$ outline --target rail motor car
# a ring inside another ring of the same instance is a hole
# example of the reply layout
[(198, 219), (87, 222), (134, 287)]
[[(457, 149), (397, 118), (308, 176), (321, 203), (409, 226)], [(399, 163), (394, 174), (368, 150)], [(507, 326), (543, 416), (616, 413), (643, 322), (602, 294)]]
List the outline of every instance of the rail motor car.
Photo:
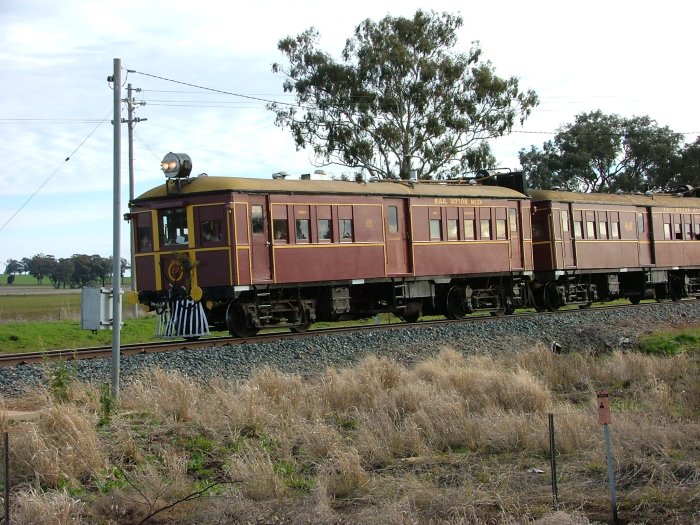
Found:
[(634, 304), (643, 299), (672, 300), (700, 296), (700, 198), (679, 194), (626, 194), (580, 193), (550, 190), (531, 190), (533, 252), (535, 272), (533, 295), (538, 308), (551, 310), (573, 303), (587, 308), (591, 302), (627, 298)]
[(210, 326), (228, 329), (233, 335), (249, 336), (266, 327), (286, 327), (302, 332), (314, 321), (368, 317), (381, 312), (391, 312), (410, 322), (426, 312), (440, 313), (456, 319), (479, 309), (501, 315), (525, 304), (533, 271), (529, 196), (510, 188), (463, 183), (429, 183), (416, 181), (370, 182), (320, 180), (258, 179), (239, 177), (191, 176), (192, 163), (187, 155), (169, 153), (162, 162), (167, 181), (130, 202), (130, 219), (135, 250), (135, 270), (139, 301), (162, 314), (162, 335), (194, 337), (207, 333)]

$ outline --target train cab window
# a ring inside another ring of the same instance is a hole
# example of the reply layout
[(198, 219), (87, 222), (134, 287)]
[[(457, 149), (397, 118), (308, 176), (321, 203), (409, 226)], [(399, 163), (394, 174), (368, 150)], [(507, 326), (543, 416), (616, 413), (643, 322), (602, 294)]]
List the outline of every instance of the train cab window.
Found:
[(340, 238), (341, 242), (352, 242), (353, 238), (353, 226), (352, 219), (339, 219), (339, 226)]
[(185, 208), (173, 208), (171, 209), (164, 209), (159, 211), (159, 216), (160, 222), (162, 243), (166, 246), (187, 244), (189, 239), (186, 212)]
[(251, 230), (253, 234), (263, 234), (264, 230), (263, 207), (259, 205), (253, 205), (251, 208)]
[(309, 242), (309, 219), (296, 219), (296, 238), (297, 242)]
[(578, 220), (573, 222), (574, 230), (574, 237), (577, 239), (582, 239), (583, 237), (583, 225), (582, 221)]
[(429, 223), (430, 231), (430, 240), (441, 240), (441, 219), (430, 219)]
[(491, 240), (491, 224), (490, 219), (480, 219), (480, 231), (482, 240)]
[(499, 239), (506, 239), (507, 237), (506, 226), (507, 224), (505, 219), (497, 219), (496, 222), (496, 238)]
[(149, 252), (153, 251), (153, 245), (151, 232), (151, 228), (146, 226), (138, 226), (136, 235), (137, 239), (137, 248), (139, 252)]
[(447, 227), (448, 240), (458, 240), (458, 219), (448, 219), (447, 223)]
[(395, 206), (388, 206), (389, 216), (389, 233), (398, 233), (398, 208)]
[(222, 238), (222, 229), (220, 220), (205, 220), (200, 223), (200, 229), (202, 242), (204, 245), (212, 243), (217, 243), (221, 242)]
[(283, 244), (287, 243), (288, 239), (288, 223), (287, 219), (273, 219), (273, 234), (274, 242), (278, 244)]
[(330, 219), (318, 219), (317, 221), (318, 237), (319, 241), (328, 241), (332, 240), (332, 236), (331, 221)]
[(475, 239), (475, 219), (464, 219), (464, 238), (467, 240), (471, 240)]

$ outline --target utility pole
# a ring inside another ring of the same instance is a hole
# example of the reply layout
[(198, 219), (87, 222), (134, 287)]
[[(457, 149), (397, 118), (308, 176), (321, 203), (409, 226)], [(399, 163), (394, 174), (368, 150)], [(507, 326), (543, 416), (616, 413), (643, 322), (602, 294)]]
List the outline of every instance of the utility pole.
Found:
[(120, 174), (121, 164), (121, 60), (115, 57), (113, 77), (107, 79), (113, 81), (114, 99), (114, 116), (113, 121), (114, 131), (113, 146), (114, 144), (113, 189), (113, 270), (112, 288), (113, 300), (112, 333), (111, 390), (113, 398), (117, 399), (119, 395), (120, 361), (121, 301), (121, 259), (120, 248), (121, 202), (121, 178)]
[[(133, 136), (133, 131), (135, 123), (148, 120), (146, 119), (134, 118), (134, 101), (132, 95), (133, 91), (140, 92), (141, 88), (132, 89), (130, 82), (127, 86), (127, 98), (124, 100), (127, 102), (128, 114), (127, 120), (125, 121), (128, 125), (128, 159), (129, 181), (129, 201), (133, 200), (135, 196), (134, 169)], [(130, 242), (131, 252), (131, 283), (130, 288), (133, 293), (137, 290), (137, 285), (135, 275), (135, 249), (134, 236), (130, 234), (131, 244)], [(134, 304), (132, 313), (134, 318), (138, 317), (138, 305)]]

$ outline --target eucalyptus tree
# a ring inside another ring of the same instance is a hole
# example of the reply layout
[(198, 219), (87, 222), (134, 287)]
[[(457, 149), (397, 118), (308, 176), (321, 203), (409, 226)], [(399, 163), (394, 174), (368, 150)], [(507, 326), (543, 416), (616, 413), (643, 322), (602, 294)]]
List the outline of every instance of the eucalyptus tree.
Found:
[(418, 10), (412, 18), (386, 16), (378, 22), (367, 20), (360, 23), (345, 44), (340, 61), (318, 48), (320, 34), (313, 28), (279, 41), (278, 47), (288, 60), (288, 65), (274, 64), (273, 71), (284, 76), (284, 91), (295, 94), (296, 104), (275, 103), (268, 106), (276, 115), (276, 125), (290, 129), (297, 149), (310, 147), (320, 163), (333, 163), (383, 178), (407, 178), (413, 168), (421, 178), (449, 176), (466, 170), (492, 166), (495, 162), (487, 140), (509, 133), (517, 121), (522, 124), (539, 101), (533, 90), (521, 91), (517, 77), (500, 78), (489, 61), (483, 61), (480, 43), (474, 42), (468, 51), (461, 51), (457, 44), (457, 32), (464, 22), (460, 16)]
[(522, 149), (519, 155), (521, 164), (531, 186), (536, 187), (560, 186), (565, 189), (588, 192), (641, 191), (648, 189), (664, 189), (677, 181), (677, 168), (682, 135), (660, 126), (648, 116), (625, 118), (615, 114), (605, 114), (600, 111), (578, 114), (574, 122), (563, 126), (553, 139), (544, 143), (541, 149), (532, 146), (529, 150)]

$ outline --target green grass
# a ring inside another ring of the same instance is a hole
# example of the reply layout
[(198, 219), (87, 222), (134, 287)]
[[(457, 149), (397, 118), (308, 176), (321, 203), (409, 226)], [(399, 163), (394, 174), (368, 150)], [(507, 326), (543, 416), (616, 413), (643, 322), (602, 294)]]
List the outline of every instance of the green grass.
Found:
[(700, 328), (693, 328), (679, 331), (655, 333), (643, 339), (640, 344), (640, 351), (647, 354), (671, 356), (683, 353), (693, 354), (697, 352), (700, 347)]
[(0, 295), (0, 322), (42, 321), (74, 319), (79, 319), (81, 310), (81, 295), (77, 293), (70, 294), (57, 294), (15, 295)]
[[(30, 322), (4, 323), (0, 324), (0, 353), (9, 353), (31, 351), (40, 351), (54, 349), (70, 349), (110, 345), (113, 333), (109, 330), (99, 331), (81, 330), (79, 321), (53, 322)], [(126, 344), (144, 342), (154, 340), (155, 325), (156, 319), (152, 317), (134, 319), (127, 319), (124, 323), (121, 333), (121, 343)]]

